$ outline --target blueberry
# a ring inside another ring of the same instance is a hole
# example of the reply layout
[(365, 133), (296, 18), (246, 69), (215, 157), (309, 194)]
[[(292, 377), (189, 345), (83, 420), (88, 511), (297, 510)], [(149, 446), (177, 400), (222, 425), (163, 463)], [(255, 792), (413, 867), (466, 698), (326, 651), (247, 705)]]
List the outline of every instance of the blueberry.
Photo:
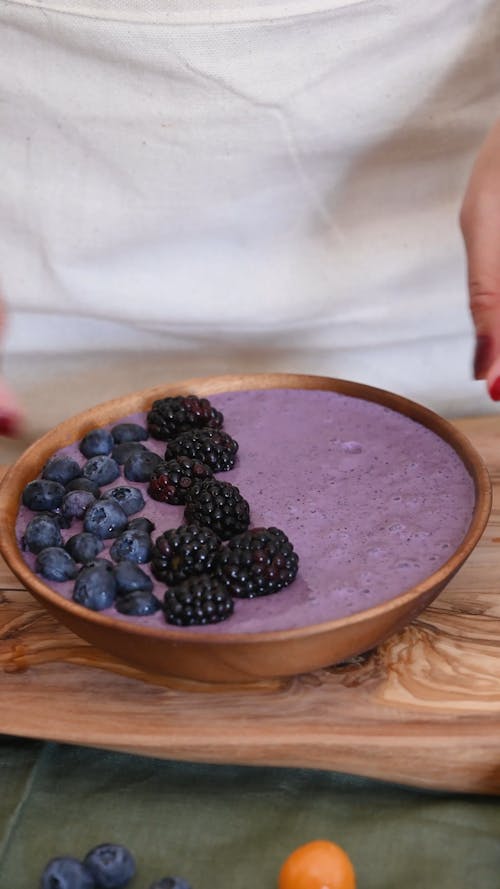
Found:
[(81, 862), (74, 858), (70, 857), (58, 857), (49, 861), (41, 877), (40, 889), (97, 889), (94, 878), (88, 869)]
[(161, 604), (155, 595), (150, 592), (139, 590), (118, 596), (114, 606), (118, 612), (129, 615), (138, 616), (147, 616), (155, 613), (161, 608)]
[(84, 476), (99, 485), (105, 485), (115, 480), (120, 474), (120, 470), (119, 466), (113, 458), (105, 455), (99, 455), (89, 459), (83, 468), (83, 472)]
[(146, 449), (142, 450), (130, 455), (124, 465), (124, 475), (129, 481), (144, 482), (149, 481), (154, 469), (163, 459), (157, 454)]
[(27, 484), (23, 491), (22, 500), (24, 505), (34, 511), (44, 511), (57, 509), (61, 506), (63, 497), (65, 493), (65, 489), (60, 483), (49, 480), (41, 479), (37, 479)]
[(37, 556), (35, 566), (35, 570), (47, 579), (58, 582), (63, 582), (69, 580), (74, 579), (77, 573), (77, 567), (74, 561), (68, 552), (61, 547), (50, 546), (40, 551)]
[(144, 516), (129, 519), (128, 530), (138, 530), (143, 531), (149, 534), (155, 529), (155, 524), (151, 520)]
[(116, 583), (112, 568), (103, 560), (98, 559), (83, 567), (78, 574), (75, 583), (73, 594), (74, 601), (91, 610), (98, 611), (111, 607), (115, 599), (116, 591)]
[(166, 877), (154, 882), (150, 887), (150, 889), (191, 889), (191, 885), (184, 879), (180, 877)]
[(82, 476), (66, 484), (66, 491), (69, 492), (75, 490), (87, 491), (93, 494), (96, 499), (100, 496), (100, 489), (99, 485), (87, 478)]
[(117, 537), (124, 531), (127, 526), (128, 518), (126, 514), (120, 506), (113, 500), (103, 500), (101, 499), (91, 506), (87, 511), (84, 518), (84, 531), (92, 533), (102, 539), (107, 539)]
[(152, 592), (153, 588), (153, 583), (150, 577), (135, 563), (129, 560), (119, 561), (114, 571), (117, 587), (117, 593), (129, 593), (139, 591)]
[(139, 442), (123, 442), (114, 446), (110, 455), (120, 464), (124, 464), (131, 455), (146, 450), (145, 446)]
[(107, 843), (98, 846), (88, 852), (84, 859), (84, 865), (91, 872), (96, 882), (97, 889), (121, 889), (126, 886), (135, 874), (136, 870), (135, 861), (131, 853), (123, 846)]
[(66, 550), (70, 553), (75, 562), (82, 563), (87, 563), (93, 561), (99, 553), (103, 550), (104, 546), (101, 540), (96, 536), (88, 532), (81, 532), (69, 538), (65, 545)]
[(127, 560), (138, 563), (144, 563), (150, 561), (151, 557), (152, 545), (150, 535), (144, 531), (128, 529), (119, 535), (111, 547), (110, 554), (113, 559), (118, 562), (123, 560)]
[(112, 499), (120, 505), (123, 510), (128, 516), (142, 509), (145, 504), (144, 498), (140, 489), (128, 486), (118, 486), (106, 491), (103, 495), (103, 499)]
[(72, 522), (72, 518), (62, 513), (60, 509), (53, 511), (46, 514), (56, 519), (60, 529), (67, 529), (71, 527)]
[(111, 452), (114, 442), (110, 432), (101, 428), (96, 428), (89, 431), (80, 442), (79, 449), (84, 456), (88, 458), (99, 455), (106, 455)]
[(31, 552), (36, 554), (48, 547), (60, 547), (63, 543), (59, 524), (56, 517), (41, 513), (33, 517), (28, 524), (25, 531), (23, 541), (26, 548)]
[(129, 422), (130, 423), (121, 423), (116, 425), (110, 430), (115, 443), (119, 444), (131, 442), (137, 442), (145, 440), (149, 437), (146, 429), (138, 424)]
[(66, 493), (63, 499), (62, 508), (63, 515), (69, 518), (76, 518), (81, 519), (85, 514), (89, 507), (97, 501), (91, 492), (78, 490)]
[(57, 482), (63, 485), (65, 485), (83, 474), (80, 466), (72, 457), (62, 455), (54, 457), (49, 460), (42, 471), (42, 478)]

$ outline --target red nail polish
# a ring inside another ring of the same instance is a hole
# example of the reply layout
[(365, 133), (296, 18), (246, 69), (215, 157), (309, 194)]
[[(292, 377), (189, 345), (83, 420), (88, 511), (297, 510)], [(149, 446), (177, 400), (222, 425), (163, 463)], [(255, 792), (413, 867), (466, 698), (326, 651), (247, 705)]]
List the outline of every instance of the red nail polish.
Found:
[(491, 337), (487, 335), (478, 335), (476, 341), (476, 345), (473, 366), (474, 379), (481, 379), (485, 377), (493, 359), (493, 341)]
[(500, 377), (497, 377), (493, 382), (489, 389), (490, 398), (494, 401), (500, 401)]
[(0, 413), (0, 436), (14, 437), (20, 432), (20, 421), (16, 416), (9, 414), (4, 414)]

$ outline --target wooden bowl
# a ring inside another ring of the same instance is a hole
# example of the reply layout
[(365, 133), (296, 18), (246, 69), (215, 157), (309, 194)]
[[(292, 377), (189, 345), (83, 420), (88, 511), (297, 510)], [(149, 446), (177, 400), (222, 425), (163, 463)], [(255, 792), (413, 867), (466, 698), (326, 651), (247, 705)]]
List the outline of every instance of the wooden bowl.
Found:
[[(196, 680), (215, 682), (239, 682), (291, 675), (318, 669), (371, 649), (411, 620), (443, 589), (473, 550), (486, 526), (491, 506), (491, 486), (487, 471), (480, 457), (470, 443), (452, 424), (426, 408), (395, 394), (361, 384), (331, 378), (291, 374), (248, 374), (192, 379), (135, 393), (99, 405), (60, 424), (32, 445), (10, 469), (0, 487), (0, 549), (10, 568), (40, 602), (59, 620), (84, 639), (126, 661), (155, 672)], [(187, 629), (140, 626), (140, 621), (127, 621), (85, 609), (52, 589), (27, 566), (16, 543), (15, 526), (22, 490), (27, 483), (38, 475), (46, 461), (55, 451), (81, 438), (90, 428), (115, 422), (126, 415), (147, 410), (153, 399), (167, 395), (194, 393), (205, 396), (228, 391), (269, 388), (295, 388), (329, 390), (380, 404), (407, 416), (432, 430), (455, 450), (471, 475), (475, 488), (475, 502), (471, 524), (463, 540), (445, 564), (423, 581), (382, 604), (343, 618), (295, 629), (253, 633), (224, 632), (216, 635)]]

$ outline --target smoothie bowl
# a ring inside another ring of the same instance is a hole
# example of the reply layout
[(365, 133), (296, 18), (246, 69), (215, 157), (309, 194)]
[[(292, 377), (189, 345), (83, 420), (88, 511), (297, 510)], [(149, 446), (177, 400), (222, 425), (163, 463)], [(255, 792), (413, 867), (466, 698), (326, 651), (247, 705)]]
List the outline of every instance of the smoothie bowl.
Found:
[[(31, 446), (9, 471), (0, 488), (0, 549), (11, 569), (52, 614), (86, 640), (128, 662), (156, 672), (202, 681), (238, 682), (291, 675), (325, 667), (372, 648), (410, 621), (439, 593), (471, 553), (486, 526), (491, 505), (491, 485), (482, 460), (465, 437), (448, 422), (422, 406), (391, 393), (345, 380), (290, 374), (260, 374), (193, 379), (132, 394), (98, 406), (64, 422)], [(196, 399), (186, 407), (185, 396), (210, 399), (201, 412)], [(75, 540), (96, 546), (83, 556)]]

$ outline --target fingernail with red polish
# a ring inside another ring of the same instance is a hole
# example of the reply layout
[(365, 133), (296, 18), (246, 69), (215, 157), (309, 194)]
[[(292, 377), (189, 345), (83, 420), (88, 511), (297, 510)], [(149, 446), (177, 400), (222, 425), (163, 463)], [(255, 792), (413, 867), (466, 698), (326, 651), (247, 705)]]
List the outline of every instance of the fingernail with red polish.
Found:
[(478, 335), (476, 341), (476, 346), (473, 365), (473, 373), (475, 379), (480, 379), (485, 377), (493, 359), (493, 341), (491, 337), (487, 335)]
[(489, 392), (490, 396), (493, 401), (500, 401), (500, 377), (497, 377), (493, 382), (489, 388)]
[(15, 437), (20, 431), (20, 422), (18, 418), (11, 414), (4, 414), (0, 413), (0, 436)]

